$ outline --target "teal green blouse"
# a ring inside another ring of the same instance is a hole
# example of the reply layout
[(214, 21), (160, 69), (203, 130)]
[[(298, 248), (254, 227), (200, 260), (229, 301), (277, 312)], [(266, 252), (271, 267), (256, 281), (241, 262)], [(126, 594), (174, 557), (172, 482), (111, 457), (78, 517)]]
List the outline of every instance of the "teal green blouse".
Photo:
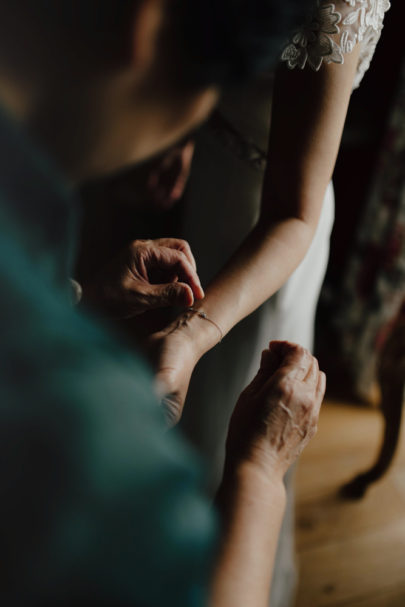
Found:
[(122, 347), (106, 329), (68, 304), (67, 289), (75, 250), (76, 206), (58, 174), (4, 113), (0, 113), (0, 561), (0, 604), (5, 605), (71, 605), (192, 606), (203, 606), (216, 535), (215, 516), (200, 489), (199, 461), (177, 432), (166, 432), (163, 417), (153, 392), (151, 372), (141, 357)]

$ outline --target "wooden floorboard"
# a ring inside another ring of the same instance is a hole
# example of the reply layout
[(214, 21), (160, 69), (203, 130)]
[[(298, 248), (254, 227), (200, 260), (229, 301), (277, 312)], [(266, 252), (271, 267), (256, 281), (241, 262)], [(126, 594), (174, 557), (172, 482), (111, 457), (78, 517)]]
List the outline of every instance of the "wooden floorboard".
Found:
[(370, 466), (376, 455), (382, 431), (382, 423), (379, 411), (328, 402), (323, 408), (317, 436), (304, 453), (297, 470), (297, 542), (300, 576), (296, 607), (405, 607), (405, 426), (402, 433), (400, 449), (391, 469), (381, 481), (371, 488), (365, 498), (356, 502), (346, 501), (339, 497), (338, 492), (343, 483)]

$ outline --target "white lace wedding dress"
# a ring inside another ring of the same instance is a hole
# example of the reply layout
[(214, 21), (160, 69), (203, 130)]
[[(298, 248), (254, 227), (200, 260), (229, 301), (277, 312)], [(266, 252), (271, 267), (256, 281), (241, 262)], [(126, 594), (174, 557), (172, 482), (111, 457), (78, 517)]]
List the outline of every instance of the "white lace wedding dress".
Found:
[[(272, 77), (268, 76), (223, 100), (219, 111), (225, 119), (224, 128), (205, 128), (198, 140), (187, 202), (185, 222), (185, 236), (189, 241), (196, 257), (200, 274), (205, 285), (216, 274), (254, 225), (258, 215), (270, 118)], [(312, 244), (303, 261), (279, 292), (233, 330), (221, 344), (206, 355), (198, 367), (191, 383), (183, 426), (211, 464), (211, 481), (214, 486), (222, 469), (224, 443), (229, 417), (239, 393), (257, 371), (261, 351), (271, 339), (287, 339), (312, 349), (315, 311), (328, 260), (330, 234), (333, 225), (334, 209), (333, 187), (330, 183), (326, 193), (320, 221)], [(384, 16), (390, 5), (389, 0), (338, 0), (332, 3), (320, 0), (302, 28), (293, 34), (280, 57), (290, 69), (308, 69), (319, 70), (324, 62), (343, 64), (346, 54), (351, 52), (357, 43), (361, 46), (358, 66), (353, 88), (358, 87), (370, 63), (382, 29)], [(272, 591), (271, 607), (285, 607), (291, 604), (294, 588), (293, 543), (293, 512), (291, 503), (284, 522)]]

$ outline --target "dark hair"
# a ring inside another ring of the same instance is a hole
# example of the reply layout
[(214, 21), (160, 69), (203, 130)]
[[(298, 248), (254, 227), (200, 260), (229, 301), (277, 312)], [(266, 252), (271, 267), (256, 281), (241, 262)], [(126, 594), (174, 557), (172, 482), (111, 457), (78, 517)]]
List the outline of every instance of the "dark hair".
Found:
[(308, 0), (175, 0), (177, 28), (188, 59), (185, 72), (186, 77), (193, 79), (196, 83), (221, 85), (237, 83), (262, 72), (272, 66), (281, 54), (282, 47), (292, 30), (304, 20), (309, 6)]
[[(192, 86), (223, 85), (240, 82), (263, 71), (273, 64), (281, 53), (282, 46), (289, 34), (304, 18), (311, 0), (167, 0), (167, 11), (178, 53), (177, 70), (181, 81)], [(97, 0), (98, 10), (90, 19), (99, 32), (114, 34), (113, 25), (118, 26), (116, 33), (123, 32), (128, 21), (128, 16), (136, 10), (136, 6), (141, 0)], [(81, 11), (86, 3), (94, 4), (95, 0), (81, 0)]]
[[(166, 6), (168, 25), (176, 56), (176, 76), (186, 86), (224, 85), (239, 82), (266, 69), (275, 61), (288, 34), (304, 16), (310, 0), (167, 0)], [(60, 35), (86, 50), (86, 54), (113, 60), (129, 50), (127, 47), (131, 40), (130, 31), (137, 8), (142, 0), (10, 0), (11, 11), (18, 6), (24, 11), (23, 15), (44, 30), (53, 31), (56, 38)]]

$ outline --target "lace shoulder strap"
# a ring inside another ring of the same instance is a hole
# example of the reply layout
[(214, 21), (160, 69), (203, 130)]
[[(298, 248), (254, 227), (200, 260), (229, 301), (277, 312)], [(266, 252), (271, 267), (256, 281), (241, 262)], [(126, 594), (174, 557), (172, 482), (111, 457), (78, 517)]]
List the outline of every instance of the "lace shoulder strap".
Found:
[(295, 32), (282, 54), (281, 59), (286, 62), (290, 69), (300, 68), (304, 69), (307, 64), (315, 71), (319, 70), (323, 62), (344, 64), (344, 55), (351, 52), (356, 44), (360, 43), (360, 56), (353, 88), (357, 88), (369, 66), (382, 30), (385, 13), (390, 9), (390, 0), (337, 0), (332, 3), (327, 0), (317, 0), (315, 9), (301, 29)]

